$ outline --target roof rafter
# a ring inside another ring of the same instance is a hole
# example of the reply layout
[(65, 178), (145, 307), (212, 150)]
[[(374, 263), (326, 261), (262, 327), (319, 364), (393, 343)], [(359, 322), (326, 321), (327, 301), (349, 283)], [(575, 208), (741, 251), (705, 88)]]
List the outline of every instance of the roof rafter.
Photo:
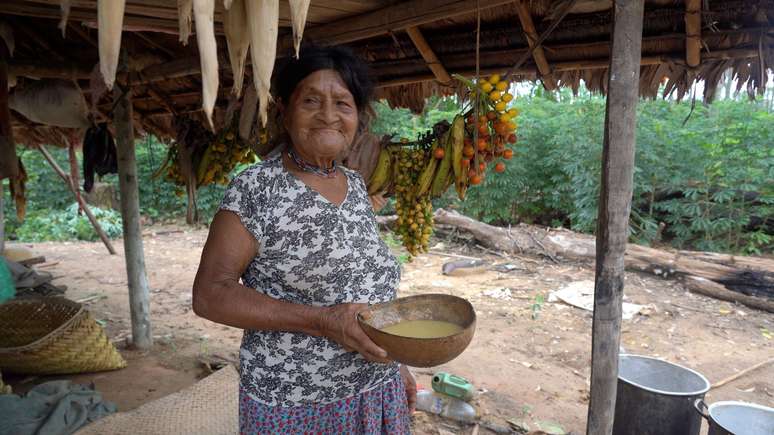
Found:
[(551, 69), (547, 61), (543, 48), (540, 46), (535, 46), (539, 38), (527, 4), (522, 0), (516, 0), (515, 4), (521, 25), (529, 46), (533, 49), (532, 56), (546, 88), (550, 90), (557, 88), (556, 82), (551, 75)]
[(451, 82), (451, 77), (442, 63), (431, 48), (418, 27), (413, 26), (406, 29), (406, 31), (413, 43), (425, 61), (428, 67), (433, 73), (440, 83), (447, 84)]

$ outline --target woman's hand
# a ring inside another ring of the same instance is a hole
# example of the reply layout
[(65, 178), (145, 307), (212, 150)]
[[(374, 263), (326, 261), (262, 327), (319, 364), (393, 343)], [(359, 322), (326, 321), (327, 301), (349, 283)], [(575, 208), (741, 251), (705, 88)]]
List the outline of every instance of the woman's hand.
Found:
[(416, 381), (412, 373), (408, 369), (405, 365), (401, 364), (400, 367), (400, 374), (405, 388), (408, 406), (410, 414), (414, 413), (416, 409), (417, 395), (417, 390)]
[(372, 342), (362, 329), (357, 320), (357, 315), (362, 312), (366, 317), (368, 313), (368, 304), (339, 304), (324, 309), (319, 322), (322, 335), (340, 344), (348, 351), (356, 351), (369, 361), (386, 363), (390, 362), (385, 351)]

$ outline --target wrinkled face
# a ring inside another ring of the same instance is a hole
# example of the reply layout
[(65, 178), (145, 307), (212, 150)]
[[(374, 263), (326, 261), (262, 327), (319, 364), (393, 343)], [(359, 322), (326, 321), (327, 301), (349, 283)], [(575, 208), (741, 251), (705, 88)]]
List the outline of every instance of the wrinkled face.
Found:
[(311, 156), (334, 159), (352, 143), (358, 126), (358, 110), (352, 95), (338, 73), (332, 69), (315, 71), (299, 83), (291, 96), (284, 113), (284, 125), (290, 136), (294, 147), (303, 153)]

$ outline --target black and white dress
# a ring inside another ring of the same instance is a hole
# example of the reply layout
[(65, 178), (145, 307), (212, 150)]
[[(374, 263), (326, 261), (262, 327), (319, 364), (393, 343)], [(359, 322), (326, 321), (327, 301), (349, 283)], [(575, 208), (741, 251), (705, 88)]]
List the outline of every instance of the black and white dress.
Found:
[[(376, 303), (395, 299), (400, 277), (400, 265), (379, 236), (365, 184), (358, 173), (341, 167), (347, 178), (348, 189), (344, 202), (337, 207), (285, 169), (280, 155), (276, 155), (240, 173), (230, 185), (219, 208), (236, 213), (258, 243), (258, 255), (252, 260), (242, 276), (245, 285), (276, 299), (313, 306), (329, 306), (342, 303)], [(301, 333), (245, 330), (240, 351), (242, 394), (265, 406), (289, 407), (336, 402), (371, 390), (399, 378), (397, 364), (368, 363), (359, 353), (345, 351), (339, 344), (323, 337), (314, 337)]]

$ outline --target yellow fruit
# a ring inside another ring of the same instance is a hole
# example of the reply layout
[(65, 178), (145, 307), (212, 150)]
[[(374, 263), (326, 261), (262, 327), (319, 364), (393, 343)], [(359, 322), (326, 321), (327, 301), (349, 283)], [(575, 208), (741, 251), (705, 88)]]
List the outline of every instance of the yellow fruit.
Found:
[(489, 78), (489, 82), (496, 85), (500, 80), (500, 75), (498, 74), (494, 74)]
[(502, 100), (506, 102), (507, 103), (513, 100), (513, 95), (509, 93), (505, 93), (502, 97)]
[(504, 112), (506, 108), (506, 104), (504, 101), (500, 101), (495, 104), (495, 109), (499, 112)]
[(517, 117), (519, 113), (518, 109), (514, 108), (512, 108), (508, 110), (508, 114), (513, 118)]
[(489, 93), (493, 90), (493, 86), (491, 83), (484, 81), (483, 83), (482, 81), (481, 87), (482, 91), (488, 94)]
[(508, 82), (504, 81), (499, 81), (495, 86), (497, 90), (503, 91), (507, 90), (508, 86)]
[(512, 119), (508, 113), (502, 113), (499, 117), (500, 121), (504, 123), (506, 123)]
[(501, 97), (501, 92), (496, 90), (493, 90), (489, 95), (490, 100), (495, 101), (499, 101)]

